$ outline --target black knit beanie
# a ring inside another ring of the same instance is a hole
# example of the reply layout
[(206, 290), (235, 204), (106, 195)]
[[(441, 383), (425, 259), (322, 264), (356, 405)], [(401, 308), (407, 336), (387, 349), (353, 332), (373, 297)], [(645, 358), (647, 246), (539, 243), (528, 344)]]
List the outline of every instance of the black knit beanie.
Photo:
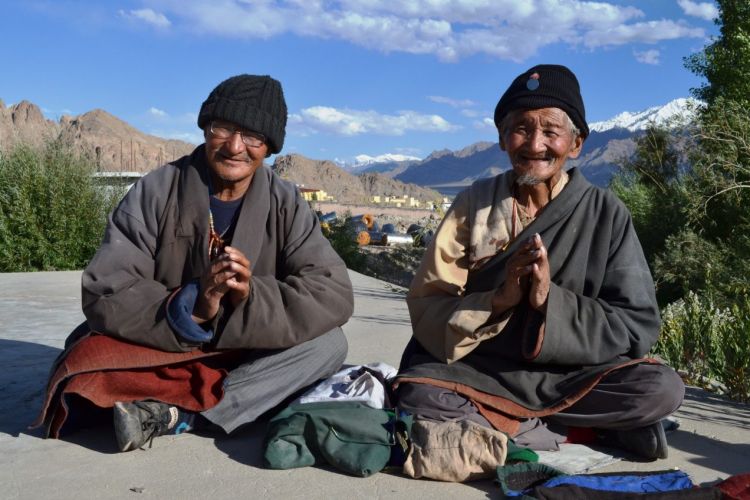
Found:
[(266, 137), (269, 153), (275, 154), (280, 152), (283, 146), (287, 119), (287, 109), (282, 88), (280, 82), (266, 75), (262, 76), (244, 74), (229, 78), (218, 85), (203, 103), (198, 116), (198, 126), (205, 130), (211, 120), (216, 119), (226, 120), (249, 130), (261, 133)]
[(573, 72), (563, 65), (538, 65), (531, 68), (517, 77), (501, 97), (495, 109), (494, 118), (495, 125), (499, 128), (503, 119), (510, 111), (518, 109), (537, 109), (551, 107), (559, 108), (566, 112), (584, 137), (589, 136), (589, 129), (585, 117), (585, 110), (578, 81)]

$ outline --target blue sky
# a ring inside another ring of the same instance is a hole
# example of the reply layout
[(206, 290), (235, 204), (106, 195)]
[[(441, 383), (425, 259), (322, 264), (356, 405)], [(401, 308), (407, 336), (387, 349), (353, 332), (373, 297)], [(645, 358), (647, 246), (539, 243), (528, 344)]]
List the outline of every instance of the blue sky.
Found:
[(51, 0), (0, 0), (2, 15), (0, 97), (7, 106), (25, 99), (38, 104), (50, 119), (102, 108), (145, 132), (199, 143), (203, 138), (195, 122), (201, 103), (216, 84), (235, 73), (269, 74), (282, 81), (290, 114), (284, 153), (299, 153), (315, 159), (351, 160), (357, 155), (402, 154), (423, 157), (440, 148), (459, 149), (480, 140), (497, 140), (491, 117), (497, 100), (514, 77), (535, 63), (567, 64), (579, 77), (589, 122), (602, 121), (624, 111), (638, 111), (689, 95), (689, 89), (703, 83), (683, 67), (683, 57), (701, 49), (718, 31), (712, 20), (717, 14), (714, 3), (697, 0), (400, 0), (285, 0), (145, 0), (139, 1)]

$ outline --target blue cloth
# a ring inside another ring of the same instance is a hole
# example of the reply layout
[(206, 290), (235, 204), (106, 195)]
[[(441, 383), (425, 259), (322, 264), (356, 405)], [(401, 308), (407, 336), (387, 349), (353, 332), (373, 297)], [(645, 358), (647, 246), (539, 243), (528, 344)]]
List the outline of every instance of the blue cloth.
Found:
[(167, 308), (167, 319), (169, 324), (173, 330), (181, 339), (190, 343), (203, 343), (208, 342), (212, 339), (214, 334), (212, 330), (206, 330), (197, 324), (192, 318), (192, 313), (196, 302), (200, 287), (198, 281), (191, 281), (180, 289), (170, 302)]
[(604, 475), (584, 475), (558, 476), (545, 482), (543, 486), (551, 488), (562, 485), (573, 484), (583, 487), (598, 490), (637, 493), (643, 493), (673, 491), (692, 488), (694, 486), (688, 475), (682, 471), (673, 471), (656, 474), (647, 474), (641, 475), (636, 473)]
[[(566, 475), (555, 469), (540, 463), (520, 463), (497, 468), (498, 481), (506, 498), (518, 498), (523, 499), (536, 498), (540, 490), (550, 491), (550, 495), (543, 495), (544, 498), (553, 497), (567, 498), (563, 492), (566, 488), (571, 491), (584, 492), (589, 491), (590, 495), (585, 498), (617, 498), (616, 493), (633, 494), (663, 493), (687, 490), (693, 491), (694, 484), (685, 472), (677, 470), (645, 473), (630, 472), (584, 475)], [(556, 496), (551, 492), (560, 490), (560, 494)]]

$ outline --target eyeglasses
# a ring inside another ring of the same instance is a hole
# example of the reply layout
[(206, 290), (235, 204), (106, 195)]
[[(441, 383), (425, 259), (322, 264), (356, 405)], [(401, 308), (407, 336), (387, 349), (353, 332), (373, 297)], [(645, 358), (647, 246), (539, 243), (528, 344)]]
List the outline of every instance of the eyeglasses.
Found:
[(209, 129), (211, 134), (215, 137), (221, 139), (228, 139), (236, 133), (240, 133), (241, 138), (246, 147), (257, 148), (263, 145), (266, 140), (265, 136), (261, 134), (244, 130), (229, 124), (211, 121)]

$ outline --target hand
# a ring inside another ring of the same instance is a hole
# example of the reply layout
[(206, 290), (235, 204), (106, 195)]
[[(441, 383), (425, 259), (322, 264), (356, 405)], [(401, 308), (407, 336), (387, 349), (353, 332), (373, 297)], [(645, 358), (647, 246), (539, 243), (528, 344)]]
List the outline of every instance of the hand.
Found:
[(200, 324), (212, 320), (218, 312), (221, 300), (227, 293), (231, 304), (235, 306), (249, 295), (250, 275), (249, 262), (240, 251), (232, 247), (225, 247), (224, 252), (213, 260), (200, 279), (200, 291), (193, 312), (193, 320)]
[(510, 258), (506, 264), (506, 279), (502, 287), (497, 290), (493, 300), (493, 311), (497, 313), (503, 312), (517, 305), (527, 293), (532, 307), (539, 310), (546, 305), (546, 300), (549, 289), (549, 268), (546, 250), (539, 235), (535, 234), (526, 241)]
[(532, 266), (532, 271), (530, 278), (529, 303), (533, 308), (542, 313), (546, 313), (547, 301), (550, 288), (550, 270), (547, 251), (539, 234), (535, 234), (532, 238), (534, 241), (534, 253), (537, 257)]
[(229, 269), (235, 273), (225, 282), (229, 288), (229, 299), (232, 306), (235, 307), (249, 296), (252, 284), (251, 278), (252, 274), (250, 267), (250, 262), (241, 251), (228, 245), (224, 250), (226, 252), (219, 258), (225, 258), (228, 262)]

